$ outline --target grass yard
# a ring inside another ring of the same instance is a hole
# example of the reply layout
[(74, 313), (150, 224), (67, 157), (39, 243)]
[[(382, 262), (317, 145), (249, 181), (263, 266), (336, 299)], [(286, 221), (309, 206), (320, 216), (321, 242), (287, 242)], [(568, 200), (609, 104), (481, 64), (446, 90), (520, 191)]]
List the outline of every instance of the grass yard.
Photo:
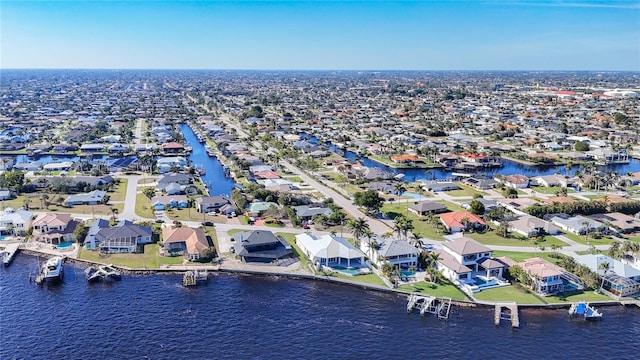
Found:
[[(504, 238), (496, 233), (496, 231), (487, 231), (483, 233), (465, 233), (465, 236), (469, 237), (483, 244), (488, 245), (520, 246), (525, 246), (527, 247), (536, 246), (533, 238), (527, 238), (511, 234), (509, 238)], [(539, 244), (550, 249), (551, 245), (566, 246), (568, 245), (557, 238), (549, 236), (545, 236), (544, 241)]]
[(585, 291), (585, 292), (577, 294), (567, 296), (559, 295), (546, 297), (544, 298), (545, 302), (550, 303), (566, 303), (584, 301), (590, 302), (605, 301), (610, 301), (613, 299), (608, 296), (603, 294), (599, 294), (592, 291)]
[(170, 264), (182, 264), (184, 257), (169, 257), (159, 256), (159, 244), (146, 244), (144, 247), (144, 253), (140, 254), (117, 254), (103, 255), (96, 251), (87, 250), (83, 248), (80, 249), (77, 256), (82, 259), (106, 263), (111, 263), (115, 265), (125, 266), (133, 268), (160, 268), (161, 265)]
[(473, 295), (478, 300), (493, 301), (497, 302), (506, 301), (514, 301), (519, 304), (545, 304), (542, 300), (527, 289), (519, 285), (512, 285), (484, 290)]
[(568, 238), (581, 244), (590, 245), (606, 245), (611, 243), (612, 239), (608, 237), (604, 237), (604, 236), (599, 239), (594, 239), (591, 234), (589, 237), (589, 243), (585, 240), (585, 236), (578, 235), (568, 232), (567, 232), (563, 234)]
[(640, 234), (635, 234), (635, 236), (625, 236), (625, 238), (631, 241), (636, 242), (640, 242)]
[(480, 195), (484, 194), (484, 192), (478, 191), (469, 186), (459, 183), (455, 183), (461, 188), (460, 190), (456, 190), (446, 191), (446, 194), (453, 197), (457, 197), (468, 196), (472, 197), (475, 195)]
[(171, 220), (188, 221), (194, 221), (198, 222), (211, 221), (215, 223), (226, 223), (227, 219), (225, 216), (210, 216), (206, 214), (199, 213), (195, 208), (189, 208), (185, 209), (169, 209), (164, 211)]
[(414, 231), (422, 237), (425, 237), (435, 239), (444, 240), (442, 231), (440, 231), (433, 225), (429, 224), (426, 217), (419, 217), (413, 213), (406, 210), (406, 204), (393, 203), (383, 204), (381, 211), (387, 214), (390, 218), (394, 218), (400, 215), (404, 215), (413, 221)]
[(295, 243), (295, 234), (287, 233), (274, 233), (275, 236), (284, 238), (292, 247), (294, 255), (298, 258), (305, 269), (309, 269), (309, 261), (305, 254), (301, 251)]
[(519, 262), (529, 258), (537, 257), (541, 257), (553, 263), (557, 260), (549, 256), (554, 252), (523, 252), (501, 251), (496, 250), (492, 252), (494, 257), (500, 257), (505, 256), (510, 258), (515, 261)]
[(128, 183), (128, 179), (123, 178), (119, 179), (120, 183), (116, 186), (114, 187), (113, 191), (109, 191), (108, 194), (110, 202), (111, 201), (124, 201), (126, 196), (126, 191)]
[(454, 300), (469, 300), (465, 294), (452, 284), (448, 282), (444, 283), (442, 282), (435, 284), (424, 281), (420, 281), (410, 284), (402, 285), (398, 287), (399, 290), (409, 292), (423, 293), (439, 297), (448, 297)]
[[(556, 193), (557, 192), (561, 190), (561, 187), (557, 186), (551, 187), (539, 186), (535, 186), (530, 188), (532, 189), (532, 190), (538, 193), (542, 194), (555, 195)], [(576, 193), (574, 192), (576, 191), (571, 188), (567, 188), (567, 193)]]
[(324, 275), (328, 277), (332, 277), (368, 284), (376, 285), (386, 287), (386, 285), (377, 275), (373, 273), (361, 275), (354, 276), (350, 276), (336, 272), (329, 272), (321, 271), (316, 274), (319, 275)]
[(213, 245), (217, 253), (219, 254), (219, 247), (216, 230), (214, 227), (207, 226), (203, 226), (202, 228), (205, 233), (211, 237), (213, 241)]
[(155, 218), (154, 211), (150, 199), (141, 193), (137, 193), (136, 196), (136, 200), (135, 211), (136, 215), (146, 218)]

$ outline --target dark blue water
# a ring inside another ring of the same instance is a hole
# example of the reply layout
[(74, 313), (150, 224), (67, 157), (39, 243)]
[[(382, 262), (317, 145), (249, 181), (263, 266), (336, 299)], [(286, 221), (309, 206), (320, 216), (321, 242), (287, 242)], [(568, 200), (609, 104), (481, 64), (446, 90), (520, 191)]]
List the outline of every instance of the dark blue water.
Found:
[(180, 129), (184, 135), (185, 141), (188, 144), (192, 147), (192, 152), (189, 157), (193, 165), (199, 168), (203, 166), (207, 173), (201, 177), (203, 181), (209, 190), (211, 196), (218, 195), (230, 195), (232, 189), (236, 186), (232, 178), (225, 177), (224, 173), (223, 166), (218, 159), (209, 157), (203, 144), (199, 143), (196, 136), (190, 127), (185, 124), (181, 124)]
[[(320, 282), (279, 278), (220, 275), (213, 277), (206, 286), (193, 289), (182, 288), (180, 275), (124, 276), (121, 282), (112, 285), (94, 284), (89, 286), (81, 276), (82, 270), (67, 263), (64, 284), (51, 288), (39, 288), (28, 282), (28, 273), (36, 268), (36, 258), (20, 254), (9, 269), (0, 269), (0, 359), (319, 359), (398, 359), (403, 358), (458, 359), (494, 358), (507, 359), (638, 359), (640, 354), (637, 342), (640, 337), (640, 309), (603, 306), (604, 319), (600, 322), (587, 322), (568, 319), (566, 310), (521, 311), (521, 330), (513, 331), (507, 326), (494, 327), (492, 309), (453, 308), (449, 321), (405, 313), (406, 301), (404, 297), (367, 291), (347, 286)], [(80, 275), (74, 280), (74, 270)]]
[[(447, 171), (441, 168), (427, 169), (396, 169), (377, 162), (348, 150), (344, 150), (343, 157), (351, 161), (359, 160), (367, 167), (377, 167), (394, 174), (405, 174), (404, 181), (412, 181), (428, 179), (439, 179), (450, 178), (453, 172), (469, 172), (467, 171)], [(504, 166), (500, 168), (490, 168), (481, 170), (476, 174), (483, 174), (489, 177), (495, 174), (507, 175), (514, 174), (522, 174), (530, 177), (533, 176), (548, 175), (558, 173), (565, 174), (565, 170), (564, 166), (534, 166), (526, 165), (505, 159), (503, 159)], [(598, 167), (602, 171), (613, 171), (623, 175), (629, 172), (636, 172), (640, 171), (640, 161), (631, 158), (629, 164), (623, 164), (604, 166)], [(317, 144), (318, 140), (316, 137), (305, 133), (299, 133), (300, 136), (307, 139), (312, 143)], [(332, 152), (341, 152), (333, 143), (327, 143), (326, 145)], [(575, 165), (569, 172), (571, 174), (581, 169), (579, 165)]]

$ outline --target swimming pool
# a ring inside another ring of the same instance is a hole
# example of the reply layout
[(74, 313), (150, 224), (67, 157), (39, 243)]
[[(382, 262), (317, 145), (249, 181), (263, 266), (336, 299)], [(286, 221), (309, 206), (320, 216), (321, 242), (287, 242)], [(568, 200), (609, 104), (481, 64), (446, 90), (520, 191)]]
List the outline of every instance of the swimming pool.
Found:
[(415, 277), (415, 272), (407, 271), (401, 271), (400, 273), (400, 277), (402, 278)]
[(2, 235), (1, 237), (0, 235), (0, 241), (2, 241), (6, 239), (6, 236)]
[(64, 242), (57, 245), (57, 249), (64, 250), (65, 250), (71, 247), (74, 244), (71, 242)]
[(473, 278), (474, 281), (476, 286), (480, 288), (488, 287), (497, 285), (499, 284), (497, 281), (493, 280), (486, 280), (482, 278), (478, 277)]
[(332, 270), (343, 273), (350, 276), (355, 276), (360, 274), (360, 268), (354, 268), (336, 267), (331, 267)]

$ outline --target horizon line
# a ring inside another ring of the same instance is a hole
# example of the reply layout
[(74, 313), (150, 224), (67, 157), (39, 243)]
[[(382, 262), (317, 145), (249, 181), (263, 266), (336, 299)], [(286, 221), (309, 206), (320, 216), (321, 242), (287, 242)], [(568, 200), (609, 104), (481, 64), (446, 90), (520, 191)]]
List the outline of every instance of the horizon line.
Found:
[(302, 68), (298, 69), (287, 69), (281, 68), (277, 69), (241, 68), (155, 68), (142, 68), (134, 67), (130, 68), (90, 67), (55, 67), (47, 68), (43, 67), (25, 68), (4, 68), (0, 67), (0, 71), (23, 70), (35, 71), (54, 70), (91, 70), (114, 71), (129, 71), (133, 70), (146, 71), (249, 71), (254, 72), (278, 71), (291, 72), (296, 71), (305, 72), (399, 72), (403, 71), (412, 72), (491, 72), (585, 72), (632, 72), (640, 73), (640, 69), (630, 70), (594, 69), (306, 69)]

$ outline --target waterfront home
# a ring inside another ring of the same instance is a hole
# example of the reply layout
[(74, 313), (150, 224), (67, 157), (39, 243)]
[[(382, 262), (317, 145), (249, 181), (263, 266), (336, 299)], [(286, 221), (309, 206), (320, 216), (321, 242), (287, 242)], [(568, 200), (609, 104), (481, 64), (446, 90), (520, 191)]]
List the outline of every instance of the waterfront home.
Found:
[(539, 257), (527, 259), (516, 264), (521, 267), (530, 279), (530, 286), (537, 294), (544, 296), (549, 296), (565, 292), (565, 284), (570, 284), (562, 278), (565, 272), (562, 268)]
[(627, 277), (618, 275), (613, 272), (608, 272), (603, 275), (600, 291), (618, 300), (623, 297), (632, 297), (638, 295), (640, 292), (640, 282), (631, 279)]
[(377, 236), (371, 245), (366, 241), (361, 241), (360, 247), (363, 252), (370, 255), (370, 261), (374, 263), (381, 268), (384, 263), (388, 263), (400, 269), (405, 270), (412, 268), (417, 269), (418, 263), (417, 261), (419, 253), (418, 249), (406, 241), (403, 240), (383, 239)]
[(392, 162), (399, 164), (412, 164), (420, 162), (420, 163), (424, 162), (418, 156), (412, 155), (398, 155), (396, 156), (391, 156), (390, 158)]
[(32, 240), (39, 242), (44, 242), (55, 245), (65, 242), (72, 242), (74, 239), (73, 233), (77, 225), (77, 222), (73, 220), (70, 214), (41, 213), (32, 221)]
[(422, 187), (424, 190), (432, 192), (439, 192), (455, 190), (459, 190), (460, 186), (454, 182), (446, 181), (424, 181)]
[(13, 166), (13, 170), (24, 171), (38, 171), (42, 169), (43, 168), (43, 164), (41, 162), (37, 161), (32, 161), (34, 162), (22, 162), (18, 163)]
[(584, 235), (588, 232), (604, 231), (608, 228), (604, 223), (579, 215), (567, 218), (555, 216), (550, 219), (551, 222), (559, 227), (563, 230), (578, 235)]
[(636, 218), (632, 216), (617, 212), (602, 214), (593, 215), (592, 217), (606, 224), (610, 227), (621, 233), (632, 233), (640, 231), (640, 219)]
[(492, 179), (478, 178), (472, 177), (468, 177), (462, 181), (463, 183), (472, 187), (478, 190), (488, 190), (492, 189), (496, 186), (498, 182), (496, 180)]
[(535, 199), (529, 198), (512, 198), (514, 199), (506, 198), (496, 200), (499, 205), (516, 214), (523, 215), (527, 215), (525, 209), (539, 203)]
[[(233, 205), (228, 197), (220, 196), (203, 196), (195, 199), (195, 206), (197, 211), (201, 213), (220, 212), (222, 208), (226, 206), (225, 210), (232, 210), (228, 212), (228, 214), (236, 210), (235, 205)], [(226, 214), (227, 212), (223, 212)], [(233, 210), (230, 209), (233, 208)]]
[(368, 184), (368, 190), (373, 190), (379, 192), (383, 194), (394, 194), (396, 190), (395, 191), (394, 185), (395, 184), (390, 181), (373, 181)]
[(74, 163), (69, 161), (65, 162), (54, 162), (46, 164), (43, 166), (43, 170), (48, 171), (67, 171), (73, 168)]
[(32, 221), (34, 214), (30, 211), (21, 209), (15, 210), (11, 208), (6, 208), (2, 211), (0, 211), (0, 234), (5, 235), (25, 235), (27, 230), (31, 227)]
[(175, 142), (168, 142), (161, 145), (162, 150), (166, 153), (180, 153), (184, 151), (185, 149), (183, 145), (179, 143)]
[[(438, 264), (438, 270), (442, 273), (444, 277), (456, 284), (466, 284), (474, 287), (478, 283), (483, 284), (489, 280), (499, 281), (503, 281), (503, 272), (506, 266), (504, 263), (497, 259), (492, 258), (492, 250), (472, 239), (464, 237), (456, 237), (451, 240), (443, 243), (443, 248), (436, 251), (439, 255)], [(483, 277), (479, 280), (478, 281), (478, 277)]]
[(485, 228), (486, 224), (482, 218), (476, 215), (469, 212), (452, 212), (439, 215), (441, 222), (449, 232), (453, 233), (458, 232), (474, 229), (480, 229)]
[(333, 268), (338, 267), (344, 268), (354, 267), (356, 268), (367, 267), (364, 261), (364, 254), (345, 239), (328, 234), (319, 237), (313, 234), (304, 233), (296, 235), (296, 244), (317, 268), (324, 266)]
[(528, 237), (532, 237), (546, 235), (555, 235), (560, 233), (560, 228), (547, 221), (528, 215), (523, 215), (517, 219), (509, 222), (509, 231)]
[[(588, 254), (575, 257), (576, 262), (587, 267), (592, 271), (602, 276), (608, 273), (614, 273), (620, 276), (636, 281), (640, 281), (640, 269), (637, 269), (632, 266), (617, 259), (615, 259), (603, 254)], [(602, 268), (606, 265), (606, 269)]]
[(236, 255), (240, 256), (243, 262), (256, 262), (269, 263), (283, 259), (290, 258), (293, 254), (291, 246), (281, 237), (277, 237), (270, 231), (257, 230), (253, 231), (246, 231), (233, 234), (233, 240), (235, 241), (234, 248)]
[(165, 157), (159, 158), (156, 162), (159, 174), (165, 174), (170, 172), (174, 169), (179, 169), (183, 168), (187, 166), (187, 161), (184, 157), (179, 156), (175, 157)]
[(575, 179), (567, 177), (563, 175), (555, 174), (551, 175), (538, 176), (531, 178), (530, 184), (539, 186), (552, 187), (556, 186), (565, 187), (569, 187), (575, 185)]
[(203, 230), (199, 228), (193, 228), (184, 226), (180, 227), (165, 226), (162, 231), (162, 245), (161, 254), (165, 256), (183, 256), (190, 260), (196, 260), (200, 259), (202, 252), (211, 246), (210, 245)]
[(13, 193), (9, 190), (0, 190), (0, 201), (8, 200), (13, 198), (14, 197)]
[(515, 174), (513, 175), (509, 175), (503, 178), (497, 178), (497, 180), (501, 182), (506, 186), (513, 187), (511, 188), (518, 189), (523, 189), (528, 187), (529, 185), (529, 177), (519, 174)]
[(594, 150), (587, 152), (590, 156), (600, 164), (625, 163), (629, 162), (628, 154), (623, 151), (615, 151), (608, 149), (603, 148), (599, 148)]
[(407, 209), (411, 212), (419, 216), (425, 216), (429, 214), (436, 214), (443, 213), (449, 211), (449, 210), (445, 205), (438, 203), (430, 201), (422, 201), (413, 204)]
[(156, 196), (151, 199), (152, 206), (154, 207), (154, 210), (161, 211), (170, 208), (189, 208), (189, 201), (187, 195), (167, 195), (165, 196)]
[(92, 244), (94, 248), (98, 248), (101, 253), (133, 253), (138, 251), (140, 246), (152, 242), (152, 231), (150, 226), (143, 226), (134, 224), (130, 221), (124, 220), (115, 226), (102, 228), (95, 234), (94, 239), (95, 244)]
[(65, 206), (84, 205), (94, 205), (106, 203), (105, 202), (106, 191), (100, 190), (95, 190), (88, 193), (72, 195), (68, 197), (65, 201)]
[(301, 205), (293, 207), (297, 217), (302, 221), (307, 221), (311, 220), (314, 216), (319, 215), (324, 215), (328, 217), (332, 214), (332, 210), (328, 208), (317, 205)]
[(87, 250), (97, 250), (97, 244), (95, 240), (95, 236), (101, 229), (109, 227), (110, 225), (109, 221), (105, 219), (95, 219), (90, 225), (83, 243)]
[(84, 153), (88, 153), (105, 152), (107, 147), (103, 144), (84, 144), (80, 146), (80, 151)]

